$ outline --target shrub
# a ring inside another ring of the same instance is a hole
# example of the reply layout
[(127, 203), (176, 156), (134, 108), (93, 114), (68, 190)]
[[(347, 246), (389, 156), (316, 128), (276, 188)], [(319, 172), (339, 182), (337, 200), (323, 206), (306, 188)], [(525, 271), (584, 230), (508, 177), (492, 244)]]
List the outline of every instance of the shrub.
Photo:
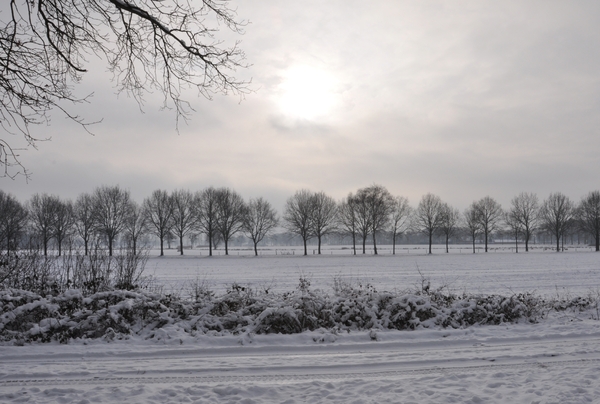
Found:
[(257, 318), (255, 322), (254, 332), (258, 334), (280, 333), (281, 334), (293, 334), (302, 332), (303, 329), (297, 316), (293, 309), (289, 307), (285, 307), (283, 308), (270, 308), (263, 311)]
[(429, 288), (400, 293), (380, 292), (369, 286), (347, 284), (339, 287), (333, 297), (324, 291), (311, 289), (310, 282), (303, 279), (294, 291), (283, 293), (258, 293), (250, 287), (234, 284), (222, 295), (217, 296), (207, 290), (187, 300), (172, 294), (162, 294), (139, 290), (110, 290), (90, 293), (83, 289), (70, 289), (53, 296), (16, 289), (0, 290), (0, 340), (22, 343), (34, 341), (56, 341), (65, 342), (78, 338), (103, 338), (109, 341), (134, 335), (166, 335), (165, 326), (176, 325), (186, 332), (222, 335), (248, 333), (266, 334), (273, 333), (289, 334), (312, 330), (346, 331), (369, 330), (376, 336), (379, 329), (413, 330), (421, 328), (442, 327), (458, 328), (479, 325), (523, 321), (538, 321), (549, 309), (579, 311), (598, 308), (598, 300), (590, 297), (548, 301), (529, 293), (510, 296), (490, 295), (458, 295)]

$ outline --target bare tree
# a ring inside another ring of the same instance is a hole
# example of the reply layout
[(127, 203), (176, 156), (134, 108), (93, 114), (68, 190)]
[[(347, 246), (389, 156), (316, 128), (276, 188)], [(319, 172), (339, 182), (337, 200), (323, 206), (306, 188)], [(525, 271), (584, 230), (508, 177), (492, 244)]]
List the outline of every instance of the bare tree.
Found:
[(352, 194), (350, 193), (346, 198), (339, 203), (338, 208), (338, 224), (337, 226), (340, 231), (345, 234), (350, 234), (352, 238), (353, 250), (353, 254), (356, 255), (356, 237), (358, 233), (358, 220), (356, 200)]
[(65, 240), (72, 235), (74, 229), (75, 219), (73, 208), (73, 203), (70, 201), (65, 201), (57, 200), (54, 213), (53, 234), (56, 240), (58, 247), (58, 255), (62, 256), (62, 245)]
[(304, 255), (307, 255), (307, 241), (314, 236), (313, 222), (312, 218), (314, 209), (313, 196), (312, 192), (305, 190), (300, 190), (287, 200), (283, 217), (285, 228), (291, 232), (297, 234), (302, 238), (304, 249)]
[(132, 255), (137, 256), (139, 250), (138, 247), (141, 237), (145, 235), (148, 231), (148, 227), (147, 218), (143, 209), (138, 203), (132, 200), (130, 203), (129, 212), (125, 221), (124, 230), (128, 240)]
[(194, 210), (194, 196), (190, 191), (181, 189), (173, 192), (171, 196), (173, 203), (173, 222), (172, 230), (179, 239), (179, 243), (180, 255), (184, 255), (184, 251), (183, 238), (189, 234), (196, 226), (197, 216)]
[(511, 207), (509, 210), (509, 225), (513, 231), (516, 229), (517, 224), (525, 240), (525, 252), (529, 251), (529, 242), (533, 234), (536, 230), (539, 224), (539, 209), (540, 209), (537, 195), (523, 192), (511, 200)]
[(313, 211), (311, 218), (314, 234), (318, 241), (318, 254), (321, 254), (321, 249), (322, 237), (335, 231), (337, 222), (337, 205), (334, 199), (323, 192), (319, 192), (312, 195)]
[(475, 201), (463, 213), (463, 217), (466, 229), (471, 237), (472, 243), (473, 253), (477, 253), (476, 252), (475, 244), (477, 236), (481, 233), (481, 221), (479, 215), (479, 210)]
[(42, 244), (44, 255), (48, 256), (48, 247), (50, 240), (54, 237), (55, 213), (60, 201), (57, 196), (45, 194), (35, 194), (31, 197), (28, 206), (30, 222), (36, 235), (40, 240)]
[(143, 207), (145, 217), (151, 232), (159, 238), (160, 246), (160, 256), (164, 256), (164, 242), (172, 227), (173, 207), (173, 202), (167, 191), (161, 190), (154, 190), (150, 197), (145, 198), (142, 205)]
[(441, 217), (440, 224), (439, 228), (444, 236), (445, 240), (446, 253), (449, 253), (449, 241), (457, 232), (460, 219), (460, 213), (458, 209), (456, 209), (445, 203), (443, 203), (441, 209)]
[(194, 228), (190, 234), (189, 233), (190, 246), (192, 250), (194, 246), (199, 239), (200, 238), (200, 234), (196, 231), (197, 229), (195, 226)]
[(109, 256), (113, 256), (113, 245), (118, 235), (123, 231), (127, 218), (130, 213), (131, 200), (129, 191), (123, 189), (118, 186), (101, 186), (95, 190), (93, 194), (94, 204), (93, 213), (94, 211), (94, 221), (99, 234), (105, 236), (108, 243), (109, 251)]
[(279, 222), (276, 211), (267, 200), (261, 197), (255, 199), (251, 199), (247, 205), (247, 213), (244, 219), (243, 231), (253, 240), (255, 256), (258, 256), (257, 246), (272, 230), (276, 228)]
[[(50, 112), (60, 111), (68, 118), (84, 126), (88, 123), (71, 110), (72, 105), (88, 101), (88, 97), (75, 96), (73, 83), (78, 83), (86, 72), (90, 53), (104, 58), (117, 84), (118, 91), (131, 94), (141, 105), (145, 94), (157, 90), (164, 95), (164, 107), (173, 107), (177, 118), (186, 118), (192, 108), (182, 95), (184, 88), (194, 88), (209, 100), (214, 93), (234, 93), (242, 95), (247, 92), (247, 83), (234, 78), (233, 74), (238, 67), (243, 67), (244, 53), (234, 44), (225, 47), (222, 41), (215, 39), (215, 33), (224, 25), (237, 34), (242, 34), (245, 22), (237, 20), (235, 11), (229, 8), (228, 1), (203, 0), (198, 3), (175, 0), (154, 1), (142, 0), (135, 2), (116, 0), (10, 0), (5, 10), (5, 18), (0, 27), (0, 124), (9, 135), (20, 134), (28, 145), (35, 147), (38, 140), (30, 131), (32, 125), (50, 122)], [(5, 137), (0, 142), (0, 166), (6, 175), (29, 174), (20, 163), (17, 152)], [(8, 169), (15, 166), (16, 174)]]
[(356, 223), (357, 233), (361, 236), (362, 242), (362, 253), (366, 255), (366, 241), (371, 231), (372, 227), (371, 220), (372, 218), (369, 211), (368, 194), (367, 192), (361, 192), (359, 190), (352, 200), (354, 211), (357, 220)]
[(376, 234), (386, 229), (390, 222), (390, 216), (393, 210), (394, 198), (385, 187), (378, 185), (373, 185), (358, 190), (353, 200), (357, 221), (357, 229), (362, 238), (363, 248), (363, 254), (365, 254), (366, 239), (370, 233), (373, 240), (374, 254), (378, 253), (377, 249)]
[(410, 224), (411, 213), (412, 211), (407, 198), (400, 196), (394, 198), (394, 202), (392, 208), (390, 223), (390, 230), (392, 235), (393, 247), (393, 254), (395, 254), (396, 242), (398, 237), (406, 231)]
[(218, 247), (223, 240), (222, 235), (218, 230), (215, 230), (215, 232), (212, 238), (212, 249), (217, 251)]
[(168, 249), (171, 249), (171, 245), (172, 243), (176, 238), (176, 237), (171, 230), (169, 231), (168, 231), (165, 237), (165, 239), (167, 242)]
[(362, 192), (367, 196), (363, 199), (367, 202), (367, 210), (370, 217), (369, 221), (370, 225), (370, 231), (372, 236), (374, 249), (374, 254), (377, 255), (378, 253), (377, 249), (376, 234), (381, 231), (385, 230), (389, 223), (391, 213), (393, 209), (394, 199), (393, 197), (386, 188), (380, 185), (373, 185), (366, 188), (360, 189), (357, 193), (359, 196)]
[(551, 233), (556, 239), (556, 251), (560, 252), (560, 240), (566, 233), (574, 217), (575, 211), (573, 202), (565, 195), (559, 192), (550, 194), (544, 202), (541, 209), (541, 215), (543, 227)]
[(422, 232), (428, 236), (428, 240), (429, 246), (428, 253), (432, 254), (432, 248), (433, 234), (440, 228), (442, 221), (442, 213), (443, 203), (439, 197), (430, 193), (423, 196), (413, 217), (414, 222), (411, 224), (415, 229)]
[(76, 232), (84, 242), (84, 253), (87, 257), (89, 253), (89, 244), (95, 233), (94, 199), (92, 195), (85, 193), (79, 195), (76, 200), (74, 206), (74, 216), (75, 220), (74, 224)]
[(480, 221), (480, 225), (484, 236), (485, 252), (488, 252), (488, 244), (489, 238), (493, 232), (497, 230), (503, 217), (503, 211), (500, 204), (488, 195), (475, 203), (475, 205), (478, 211), (478, 217)]
[(217, 190), (217, 217), (216, 226), (223, 239), (225, 247), (225, 255), (228, 255), (228, 247), (230, 239), (237, 233), (242, 230), (247, 210), (246, 204), (241, 196), (236, 192), (228, 188), (222, 188)]
[(217, 235), (217, 227), (218, 203), (217, 198), (218, 194), (216, 189), (212, 187), (209, 187), (200, 192), (196, 193), (194, 200), (197, 224), (198, 230), (206, 235), (209, 247), (209, 256), (213, 256), (213, 245), (216, 241), (215, 238)]
[(0, 190), (0, 252), (4, 249), (8, 252), (15, 251), (18, 249), (20, 239), (27, 225), (28, 213), (26, 208), (12, 195)]
[(600, 191), (592, 191), (587, 196), (583, 197), (577, 210), (577, 216), (582, 229), (592, 235), (595, 241), (595, 251), (600, 251)]
[(518, 217), (518, 214), (513, 205), (513, 207), (504, 213), (504, 222), (508, 228), (510, 233), (514, 237), (515, 243), (515, 252), (518, 253), (518, 246), (519, 236), (524, 233), (523, 226)]

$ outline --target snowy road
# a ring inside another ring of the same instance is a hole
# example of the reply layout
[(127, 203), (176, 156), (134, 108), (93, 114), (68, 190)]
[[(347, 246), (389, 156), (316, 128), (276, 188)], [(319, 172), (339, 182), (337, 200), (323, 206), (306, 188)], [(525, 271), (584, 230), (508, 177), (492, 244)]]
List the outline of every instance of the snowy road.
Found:
[(244, 336), (207, 339), (201, 338), (192, 343), (188, 341), (169, 341), (172, 345), (145, 344), (124, 342), (61, 346), (0, 347), (0, 402), (50, 402), (73, 403), (109, 402), (162, 402), (286, 403), (323, 402), (343, 403), (396, 402), (400, 403), (501, 402), (579, 403), (600, 402), (600, 328), (597, 321), (562, 319), (544, 324), (477, 327), (466, 330), (426, 330), (411, 332), (385, 332), (336, 335), (315, 332), (292, 336)]

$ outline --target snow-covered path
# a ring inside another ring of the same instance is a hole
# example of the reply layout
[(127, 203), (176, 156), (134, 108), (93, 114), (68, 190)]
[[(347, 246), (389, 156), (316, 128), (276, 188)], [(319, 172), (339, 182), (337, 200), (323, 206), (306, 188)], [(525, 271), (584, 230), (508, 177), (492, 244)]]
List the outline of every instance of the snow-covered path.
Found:
[(361, 332), (339, 335), (317, 332), (288, 336), (282, 335), (179, 338), (173, 334), (161, 344), (140, 341), (94, 342), (89, 345), (36, 345), (24, 347), (0, 346), (0, 402), (63, 403), (119, 402), (138, 403), (194, 402), (203, 403), (308, 403), (321, 402), (344, 403), (533, 403), (581, 403), (600, 402), (600, 323), (595, 320), (557, 315), (536, 325), (524, 324), (478, 327), (461, 330), (438, 330)]

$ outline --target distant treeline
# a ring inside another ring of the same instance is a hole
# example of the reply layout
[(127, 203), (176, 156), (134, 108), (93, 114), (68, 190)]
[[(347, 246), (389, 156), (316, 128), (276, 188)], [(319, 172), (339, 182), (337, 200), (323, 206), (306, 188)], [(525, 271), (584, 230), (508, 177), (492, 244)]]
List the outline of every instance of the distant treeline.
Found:
[(462, 212), (432, 194), (424, 195), (416, 207), (412, 207), (405, 197), (393, 195), (382, 185), (373, 185), (358, 190), (339, 201), (324, 193), (300, 190), (288, 198), (281, 216), (264, 197), (245, 200), (233, 189), (209, 187), (197, 192), (182, 189), (172, 192), (156, 190), (139, 204), (131, 198), (129, 191), (117, 186), (102, 186), (89, 193), (80, 194), (74, 201), (47, 194), (36, 194), (23, 203), (12, 195), (0, 190), (0, 252), (9, 253), (25, 249), (40, 251), (47, 256), (49, 249), (62, 255), (65, 249), (82, 249), (86, 256), (93, 249), (104, 248), (112, 256), (114, 248), (125, 248), (136, 254), (141, 247), (148, 245), (149, 237), (157, 237), (163, 256), (165, 242), (177, 241), (179, 251), (201, 244), (208, 246), (209, 254), (222, 242), (226, 255), (232, 242), (240, 243), (240, 237), (251, 244), (258, 256), (257, 246), (262, 242), (289, 244), (301, 242), (307, 255), (307, 244), (314, 243), (320, 255), (322, 242), (352, 243), (353, 253), (365, 252), (368, 244), (376, 255), (378, 243), (392, 244), (393, 254), (398, 242), (428, 243), (430, 253), (433, 242), (444, 242), (447, 252), (449, 243), (471, 243), (475, 252), (477, 243), (482, 243), (488, 252), (488, 243), (495, 239), (513, 239), (517, 253), (519, 243), (524, 243), (526, 252), (532, 240), (555, 243), (557, 252), (569, 237), (588, 244), (594, 243), (596, 251), (600, 251), (600, 191), (592, 191), (576, 203), (562, 193), (554, 193), (541, 201), (534, 193), (521, 193), (513, 198), (509, 207), (503, 209), (490, 195), (474, 202)]

